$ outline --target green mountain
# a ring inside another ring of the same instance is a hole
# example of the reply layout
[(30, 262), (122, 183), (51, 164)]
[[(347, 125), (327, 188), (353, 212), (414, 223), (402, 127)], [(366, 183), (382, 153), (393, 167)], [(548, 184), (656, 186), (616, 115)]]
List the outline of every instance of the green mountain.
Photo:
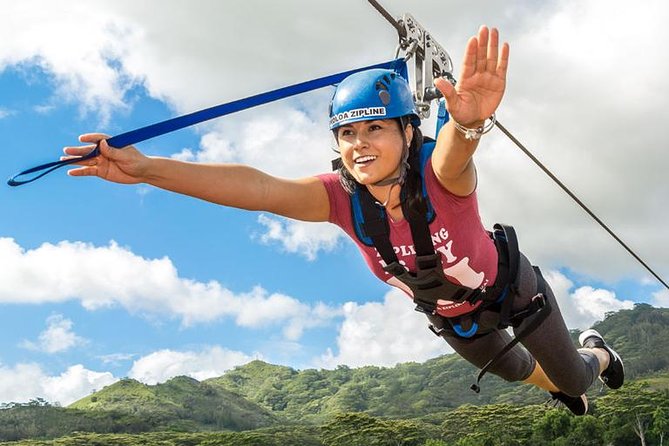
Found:
[[(468, 389), (479, 371), (452, 353), (420, 363), (404, 363), (391, 368), (371, 367), (352, 368), (340, 366), (334, 370), (300, 370), (255, 360), (217, 377), (200, 382), (191, 378), (177, 377), (165, 383), (151, 386), (129, 379), (124, 379), (76, 402), (67, 408), (51, 407), (45, 404), (16, 405), (0, 410), (0, 441), (39, 437), (50, 438), (75, 431), (97, 432), (107, 434), (167, 431), (189, 432), (228, 431), (231, 444), (242, 440), (233, 432), (248, 432), (244, 438), (266, 438), (256, 444), (269, 444), (267, 439), (301, 434), (306, 429), (322, 429), (322, 436), (346, 426), (353, 430), (376, 429), (380, 432), (402, 425), (403, 435), (413, 435), (417, 429), (424, 433), (442, 429), (442, 422), (459, 414), (480, 413), (491, 414), (516, 408), (522, 416), (542, 417), (546, 409), (540, 405), (547, 400), (547, 393), (528, 385), (507, 382), (488, 374), (482, 382), (482, 392), (477, 394)], [(627, 376), (630, 382), (641, 378), (669, 400), (669, 311), (639, 303), (635, 308), (610, 314), (594, 327), (610, 341), (625, 360)], [(594, 385), (590, 396), (595, 407), (601, 399), (603, 407), (607, 407), (607, 392)], [(387, 418), (394, 418), (398, 424), (384, 424)], [(365, 414), (358, 416), (347, 416), (352, 413)], [(609, 394), (614, 398), (620, 391)]]
[[(474, 394), (469, 388), (479, 371), (456, 355), (450, 354), (420, 363), (400, 364), (392, 368), (368, 367), (353, 369), (341, 365), (335, 370), (306, 370), (300, 371), (256, 361), (237, 368), (220, 377), (207, 380), (209, 384), (237, 393), (267, 409), (293, 420), (321, 422), (339, 412), (366, 412), (372, 415), (388, 417), (416, 417), (456, 408), (465, 404), (479, 405), (500, 403), (523, 404), (539, 403), (546, 400), (548, 394), (531, 386), (506, 382), (492, 375), (487, 375), (482, 382), (481, 394)], [(639, 304), (633, 309), (610, 314), (594, 327), (614, 345), (625, 361), (627, 377), (631, 379), (667, 374), (669, 370), (669, 309), (655, 308), (646, 304)], [(599, 386), (593, 386), (592, 396), (599, 394)], [(573, 332), (574, 339), (579, 332)]]
[(139, 417), (149, 422), (158, 429), (194, 431), (209, 430), (247, 430), (274, 425), (278, 420), (276, 415), (252, 402), (219, 386), (214, 386), (188, 377), (180, 376), (161, 384), (150, 386), (131, 379), (124, 379), (72, 404), (68, 408), (89, 411), (106, 411), (127, 414)]

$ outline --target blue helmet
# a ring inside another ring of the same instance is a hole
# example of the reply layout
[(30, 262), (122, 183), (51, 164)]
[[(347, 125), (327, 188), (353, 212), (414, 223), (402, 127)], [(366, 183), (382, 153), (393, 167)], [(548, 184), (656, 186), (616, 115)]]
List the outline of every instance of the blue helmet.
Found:
[(330, 129), (333, 130), (343, 125), (361, 121), (397, 118), (410, 115), (411, 123), (417, 127), (421, 123), (408, 82), (399, 74), (393, 70), (383, 69), (371, 69), (352, 74), (344, 79), (337, 87), (330, 105)]

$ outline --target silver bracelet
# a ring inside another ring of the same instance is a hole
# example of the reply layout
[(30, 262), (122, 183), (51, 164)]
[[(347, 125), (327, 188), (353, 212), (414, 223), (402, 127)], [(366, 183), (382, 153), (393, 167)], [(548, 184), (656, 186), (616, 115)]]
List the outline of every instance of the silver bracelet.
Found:
[(494, 126), (496, 121), (496, 117), (494, 113), (491, 117), (487, 118), (482, 125), (476, 128), (468, 128), (463, 126), (454, 120), (454, 125), (456, 129), (462, 133), (467, 140), (478, 140), (484, 134), (489, 132)]

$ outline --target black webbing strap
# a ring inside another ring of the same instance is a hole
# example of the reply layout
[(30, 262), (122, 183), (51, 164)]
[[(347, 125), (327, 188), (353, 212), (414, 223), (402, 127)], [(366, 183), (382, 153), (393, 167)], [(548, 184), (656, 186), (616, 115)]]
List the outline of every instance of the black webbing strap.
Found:
[(359, 195), (361, 203), (361, 208), (364, 220), (362, 224), (363, 229), (366, 235), (372, 239), (374, 246), (383, 260), (388, 265), (399, 263), (389, 238), (389, 226), (384, 208), (378, 206), (376, 201), (365, 186), (359, 188)]
[[(427, 207), (424, 201), (416, 201), (413, 206), (410, 206), (407, 197), (403, 196), (401, 202), (403, 213), (409, 224), (417, 257), (417, 259), (424, 256), (429, 256), (435, 254), (434, 246), (432, 242), (431, 236), (427, 219)], [(423, 269), (432, 268), (437, 265), (426, 265), (426, 267), (417, 264), (418, 269)]]
[(513, 315), (510, 319), (515, 322), (514, 327), (518, 327), (524, 319), (530, 316), (534, 315), (533, 319), (503, 348), (490, 360), (484, 366), (479, 373), (476, 382), (469, 387), (476, 393), (480, 393), (480, 381), (490, 368), (526, 336), (533, 332), (546, 318), (550, 314), (551, 310), (550, 304), (546, 296), (546, 283), (538, 267), (534, 266), (533, 267), (537, 280), (537, 293), (532, 299), (529, 306), (525, 309)]
[[(518, 292), (519, 282), (518, 272), (519, 268), (520, 256), (517, 237), (514, 228), (508, 225), (498, 223), (494, 225), (494, 234), (496, 246), (501, 260), (506, 262), (507, 272), (507, 278), (509, 290), (501, 305), (500, 310), (499, 327), (503, 329), (511, 325), (511, 315), (514, 299)], [(502, 281), (496, 279), (496, 285), (501, 283)], [(498, 277), (500, 274), (500, 268), (498, 268)]]

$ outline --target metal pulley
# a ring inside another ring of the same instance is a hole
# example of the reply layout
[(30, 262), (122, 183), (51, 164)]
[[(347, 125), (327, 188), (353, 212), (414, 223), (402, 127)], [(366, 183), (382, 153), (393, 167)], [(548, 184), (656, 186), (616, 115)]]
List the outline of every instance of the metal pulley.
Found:
[(431, 101), (438, 98), (442, 95), (434, 85), (435, 78), (444, 77), (455, 85), (455, 80), (452, 74), (453, 70), (452, 60), (447, 52), (417, 20), (410, 13), (406, 13), (397, 22), (399, 27), (404, 31), (398, 34), (400, 41), (398, 50), (402, 49), (405, 53), (405, 60), (414, 59), (414, 93), (416, 105), (422, 119), (429, 118)]
[(370, 4), (390, 22), (398, 32), (399, 44), (396, 53), (396, 58), (402, 55), (407, 63), (412, 57), (414, 61), (414, 73), (413, 92), (417, 109), (422, 119), (429, 118), (432, 100), (440, 98), (441, 94), (434, 84), (435, 79), (441, 77), (445, 78), (455, 86), (452, 60), (447, 52), (417, 20), (411, 14), (407, 13), (397, 20), (375, 0), (368, 0)]

